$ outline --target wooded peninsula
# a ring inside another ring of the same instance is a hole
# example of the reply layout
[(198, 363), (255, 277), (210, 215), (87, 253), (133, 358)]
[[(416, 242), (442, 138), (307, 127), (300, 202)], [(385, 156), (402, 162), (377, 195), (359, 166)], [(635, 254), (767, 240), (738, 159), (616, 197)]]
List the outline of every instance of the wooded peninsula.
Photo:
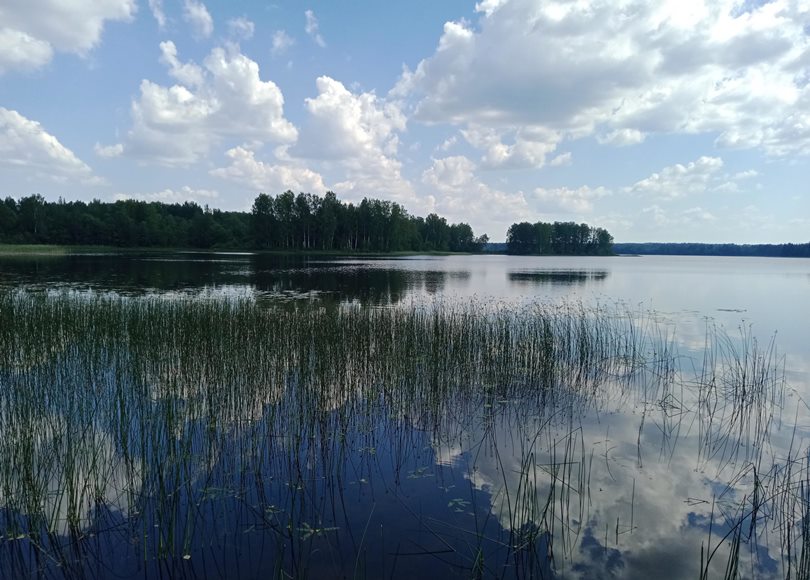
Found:
[(593, 228), (584, 223), (578, 224), (574, 222), (556, 222), (552, 223), (540, 222), (535, 223), (522, 222), (511, 225), (507, 233), (507, 253), (521, 255), (613, 255), (613, 237), (608, 231), (602, 228)]

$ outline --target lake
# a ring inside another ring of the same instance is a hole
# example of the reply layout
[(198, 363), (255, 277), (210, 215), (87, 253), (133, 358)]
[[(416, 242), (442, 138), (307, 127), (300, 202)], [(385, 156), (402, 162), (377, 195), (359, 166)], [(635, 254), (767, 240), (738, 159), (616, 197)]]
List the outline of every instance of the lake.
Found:
[(398, 258), (310, 257), (229, 253), (143, 253), (0, 258), (0, 577), (114, 577), (507, 578), (785, 578), (810, 574), (810, 424), (806, 402), (810, 393), (810, 260), (668, 256), (620, 257), (415, 256)]

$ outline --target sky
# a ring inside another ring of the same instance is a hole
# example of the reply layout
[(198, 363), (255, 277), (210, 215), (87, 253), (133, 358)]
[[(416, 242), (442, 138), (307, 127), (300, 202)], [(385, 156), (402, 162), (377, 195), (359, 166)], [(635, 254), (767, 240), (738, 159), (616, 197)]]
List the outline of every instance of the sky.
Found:
[(344, 201), (358, 202), (365, 196), (395, 201), (417, 216), (435, 212), (502, 242), (511, 223), (522, 221), (574, 221), (607, 228), (617, 241), (777, 243), (810, 242), (810, 3), (803, 0), (745, 1), (733, 0), (514, 0), (381, 2), (370, 0), (289, 1), (203, 0), (0, 0), (0, 197), (41, 194), (48, 200), (139, 199), (169, 202), (191, 201), (218, 209), (248, 211), (258, 193), (334, 191)]

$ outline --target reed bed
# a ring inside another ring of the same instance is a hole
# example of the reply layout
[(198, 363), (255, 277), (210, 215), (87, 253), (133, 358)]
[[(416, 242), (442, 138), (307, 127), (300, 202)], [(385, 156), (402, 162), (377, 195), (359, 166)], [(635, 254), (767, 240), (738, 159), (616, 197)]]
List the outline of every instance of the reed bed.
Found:
[[(712, 479), (727, 484), (710, 511), (724, 522), (708, 534), (701, 553), (693, 555), (704, 576), (722, 567), (733, 578), (764, 542), (781, 547), (780, 570), (791, 578), (810, 570), (808, 464), (800, 440), (780, 459), (765, 451), (784, 400), (784, 373), (773, 344), (763, 348), (745, 331), (737, 338), (710, 331), (701, 360), (679, 356), (673, 337), (651, 320), (613, 309), (565, 305), (412, 304), (397, 308), (323, 308), (313, 301), (261, 307), (247, 300), (202, 300), (17, 293), (0, 294), (0, 573), (57, 577), (104, 577), (113, 559), (123, 562), (119, 575), (223, 576), (267, 573), (277, 577), (370, 576), (405, 574), (415, 552), (402, 538), (421, 537), (419, 554), (436, 559), (460, 577), (564, 577), (579, 556), (581, 542), (595, 532), (591, 480), (602, 461), (584, 427), (587, 418), (620, 407), (645, 409), (638, 435), (638, 468), (642, 462), (642, 435), (647, 414), (661, 413), (661, 450), (672, 447), (682, 431), (698, 431), (697, 467), (715, 469)], [(638, 528), (632, 501), (604, 534), (604, 550)], [(448, 518), (420, 512), (403, 489), (422, 497), (443, 489)], [(414, 520), (408, 530), (374, 510), (383, 504)], [(498, 480), (481, 484), (484, 457), (497, 467)], [(610, 471), (610, 449), (605, 442), (604, 465)]]

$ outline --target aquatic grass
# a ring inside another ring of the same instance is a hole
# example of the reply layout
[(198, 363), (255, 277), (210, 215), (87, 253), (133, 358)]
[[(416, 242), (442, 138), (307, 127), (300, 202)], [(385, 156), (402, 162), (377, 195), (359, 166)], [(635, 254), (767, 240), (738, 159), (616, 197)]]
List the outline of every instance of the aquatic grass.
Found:
[[(496, 458), (500, 480), (484, 517), (477, 509), (473, 487), (468, 505), (447, 499), (447, 520), (410, 512), (417, 526), (447, 551), (434, 555), (475, 575), (490, 575), (506, 564), (520, 576), (564, 568), (576, 559), (579, 544), (599, 515), (591, 512), (591, 481), (595, 455), (581, 423), (588, 414), (633, 403), (662, 418), (663, 444), (672, 454), (688, 412), (697, 414), (702, 464), (717, 466), (717, 476), (727, 478), (729, 492), (719, 500), (733, 533), (707, 545), (715, 563), (722, 552), (733, 576), (744, 548), (768, 530), (789, 548), (788, 569), (807, 567), (804, 495), (796, 492), (802, 459), (795, 451), (789, 467), (766, 464), (763, 452), (784, 388), (782, 363), (772, 343), (762, 349), (747, 331), (732, 340), (715, 328), (708, 332), (705, 358), (693, 371), (678, 354), (672, 334), (650, 318), (604, 307), (588, 308), (578, 304), (494, 304), (425, 302), (380, 309), (351, 306), (330, 309), (310, 302), (264, 306), (245, 300), (203, 300), (16, 293), (0, 295), (0, 571), (78, 574), (90, 561), (84, 550), (114, 521), (124, 549), (149, 570), (182, 570), (182, 565), (206, 565), (207, 550), (250, 543), (253, 535), (270, 538), (279, 575), (316, 576), (320, 571), (308, 556), (317, 550), (333, 559), (331, 571), (374, 574), (361, 559), (380, 511), (363, 514), (352, 549), (343, 545), (354, 534), (345, 508), (347, 489), (397, 491), (404, 486), (437, 485), (441, 470), (425, 447), (453, 446), (468, 433), (482, 433), (476, 452)], [(598, 526), (613, 529), (614, 543), (635, 527), (632, 511)], [(597, 460), (610, 473), (608, 432)], [(473, 510), (475, 526), (467, 530), (458, 519)], [(477, 459), (470, 458), (467, 480), (476, 481)], [(643, 420), (639, 432), (639, 468), (641, 463)]]
[(63, 256), (71, 252), (71, 248), (67, 246), (40, 244), (0, 244), (0, 256), (8, 257), (21, 256), (19, 257), (40, 256)]

